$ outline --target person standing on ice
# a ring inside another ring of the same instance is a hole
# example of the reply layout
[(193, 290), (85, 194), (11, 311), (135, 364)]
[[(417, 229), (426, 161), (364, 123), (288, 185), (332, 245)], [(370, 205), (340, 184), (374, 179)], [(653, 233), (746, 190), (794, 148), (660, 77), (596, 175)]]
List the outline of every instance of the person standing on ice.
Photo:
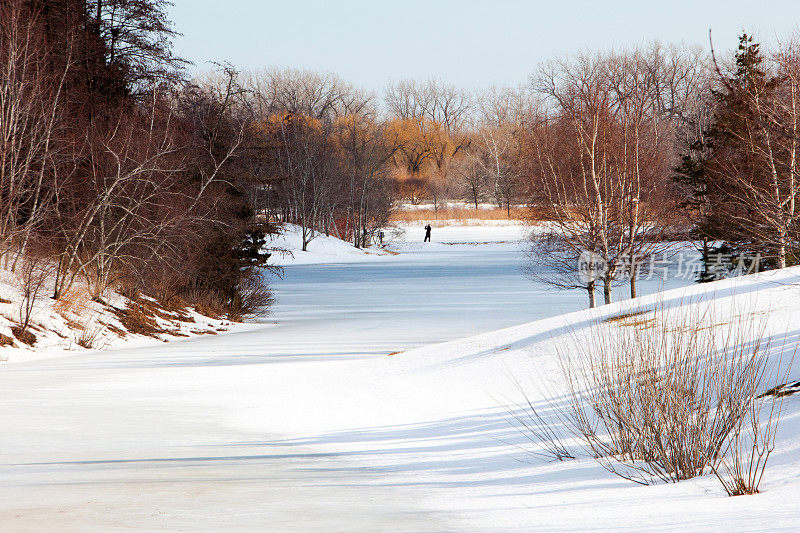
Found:
[(430, 242), (431, 238), (431, 228), (430, 224), (427, 224), (424, 229), (425, 229), (426, 233), (425, 234), (424, 242)]

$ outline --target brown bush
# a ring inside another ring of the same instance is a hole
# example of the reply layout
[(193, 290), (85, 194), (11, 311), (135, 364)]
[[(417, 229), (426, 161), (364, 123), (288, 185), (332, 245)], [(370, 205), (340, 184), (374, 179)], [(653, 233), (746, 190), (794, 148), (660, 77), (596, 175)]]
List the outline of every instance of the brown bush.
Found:
[(72, 313), (78, 315), (83, 315), (87, 308), (90, 297), (86, 288), (77, 284), (61, 294), (60, 298), (54, 301), (53, 307), (56, 312), (63, 316)]
[(266, 286), (262, 278), (258, 273), (254, 272), (241, 280), (236, 296), (227, 304), (227, 317), (229, 320), (238, 321), (248, 317), (261, 316), (265, 315), (273, 302), (272, 294)]

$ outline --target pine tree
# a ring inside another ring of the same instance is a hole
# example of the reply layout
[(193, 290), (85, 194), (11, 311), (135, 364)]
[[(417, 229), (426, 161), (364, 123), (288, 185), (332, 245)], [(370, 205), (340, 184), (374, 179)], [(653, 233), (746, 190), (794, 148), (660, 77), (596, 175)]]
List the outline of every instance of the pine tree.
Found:
[(686, 210), (692, 225), (689, 232), (690, 239), (697, 242), (697, 248), (701, 255), (703, 269), (698, 275), (697, 282), (706, 282), (714, 280), (714, 276), (710, 270), (711, 256), (714, 246), (714, 237), (713, 216), (711, 212), (712, 206), (709, 195), (709, 177), (704, 164), (707, 157), (706, 145), (700, 140), (690, 143), (687, 147), (687, 152), (681, 156), (681, 163), (674, 168), (673, 179), (683, 188), (687, 195), (685, 200), (678, 205)]

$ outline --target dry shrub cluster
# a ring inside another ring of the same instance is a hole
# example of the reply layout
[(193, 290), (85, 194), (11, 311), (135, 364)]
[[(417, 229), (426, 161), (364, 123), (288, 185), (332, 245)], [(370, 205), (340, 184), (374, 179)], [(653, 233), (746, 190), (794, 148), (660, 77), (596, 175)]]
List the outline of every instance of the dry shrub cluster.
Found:
[(762, 393), (786, 380), (795, 348), (787, 349), (785, 338), (778, 344), (765, 334), (765, 324), (749, 313), (734, 316), (729, 323), (715, 323), (713, 309), (693, 306), (691, 311), (655, 309), (655, 320), (642, 321), (639, 313), (630, 316), (635, 321), (600, 321), (590, 329), (589, 338), (574, 338), (568, 343), (559, 342), (559, 361), (566, 388), (566, 402), (547, 406), (555, 413), (545, 420), (528, 401), (525, 416), (516, 415), (516, 422), (553, 457), (564, 460), (576, 454), (565, 443), (565, 435), (578, 438), (585, 450), (610, 472), (643, 485), (660, 481), (675, 482), (714, 472), (729, 495), (757, 493), (769, 457), (773, 449), (781, 411), (781, 396)]
[(272, 305), (273, 301), (272, 293), (261, 280), (259, 274), (243, 277), (240, 281), (235, 296), (227, 303), (226, 312), (227, 318), (234, 321), (239, 321), (245, 318), (264, 315), (267, 309)]
[[(219, 319), (223, 317), (233, 321), (240, 321), (247, 318), (265, 315), (273, 301), (272, 293), (265, 284), (254, 277), (246, 277), (240, 283), (237, 289), (237, 294), (228, 300), (222, 295), (212, 292), (191, 292), (187, 294), (192, 306), (198, 313), (213, 318)], [(188, 322), (191, 317), (186, 317)]]
[(15, 335), (20, 341), (32, 346), (36, 341), (36, 337), (28, 331), (35, 308), (38, 302), (45, 294), (46, 290), (45, 285), (52, 272), (52, 264), (46, 258), (31, 254), (23, 257), (19, 263), (16, 275), (22, 294), (22, 299), (18, 310), (19, 320), (18, 326), (12, 329)]
[[(105, 325), (93, 321), (84, 325), (79, 329), (79, 333), (75, 341), (77, 345), (87, 349), (93, 349), (98, 346), (98, 342), (101, 338), (104, 327), (106, 327), (111, 331), (113, 326)], [(125, 334), (120, 329), (119, 332)]]
[(226, 300), (221, 296), (212, 292), (191, 291), (187, 293), (187, 297), (196, 311), (201, 314), (213, 318), (218, 319), (224, 316), (226, 312)]

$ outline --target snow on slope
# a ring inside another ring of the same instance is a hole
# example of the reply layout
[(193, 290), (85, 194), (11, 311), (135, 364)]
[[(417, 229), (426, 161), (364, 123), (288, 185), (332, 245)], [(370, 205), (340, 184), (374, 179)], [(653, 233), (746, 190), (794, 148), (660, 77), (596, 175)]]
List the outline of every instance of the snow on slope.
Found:
[(302, 240), (300, 227), (293, 224), (284, 224), (280, 233), (271, 240), (268, 246), (286, 251), (287, 253), (276, 252), (270, 260), (271, 264), (280, 266), (324, 263), (329, 262), (353, 262), (374, 260), (375, 256), (384, 255), (381, 251), (357, 249), (351, 244), (335, 237), (318, 233), (307, 246), (307, 251), (302, 251)]
[(113, 310), (125, 310), (130, 302), (122, 296), (112, 291), (107, 294), (105, 304), (90, 300), (84, 285), (79, 280), (58, 302), (50, 298), (50, 284), (43, 285), (32, 302), (28, 331), (36, 341), (30, 346), (16, 338), (13, 329), (19, 326), (24, 316), (25, 300), (18, 275), (0, 268), (0, 334), (10, 345), (0, 346), (0, 361), (19, 362), (69, 355), (76, 351), (81, 352), (119, 347), (145, 346), (198, 334), (206, 334), (228, 331), (235, 325), (227, 320), (210, 318), (190, 309), (185, 309), (178, 313), (162, 310), (160, 315), (150, 317), (163, 331), (157, 334), (147, 335), (131, 333)]

